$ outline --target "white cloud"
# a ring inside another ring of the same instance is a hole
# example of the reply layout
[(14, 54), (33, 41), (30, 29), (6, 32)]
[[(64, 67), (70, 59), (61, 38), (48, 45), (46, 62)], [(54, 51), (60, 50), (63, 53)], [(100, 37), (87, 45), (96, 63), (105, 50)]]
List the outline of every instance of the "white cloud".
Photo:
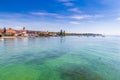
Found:
[(74, 16), (70, 16), (69, 18), (81, 20), (79, 19), (87, 19), (93, 17), (89, 15), (72, 15)]
[(68, 11), (80, 13), (83, 12), (78, 8), (72, 8), (68, 9)]
[(84, 15), (73, 15), (68, 17), (71, 19), (81, 20), (84, 19), (95, 19), (103, 17), (102, 15), (88, 15), (82, 14)]
[[(4, 14), (0, 15), (1, 19), (0, 17), (0, 28), (6, 27), (9, 28), (9, 27), (17, 29), (22, 29), (23, 25), (24, 27), (25, 25), (26, 29), (35, 30), (43, 30), (54, 31), (58, 30), (58, 31), (63, 28), (63, 29), (67, 29), (69, 32), (69, 28), (70, 28), (71, 33), (72, 31), (75, 32), (73, 31), (78, 32), (82, 32), (82, 30), (85, 32), (93, 30), (94, 33), (94, 31), (98, 33), (98, 32), (113, 33), (117, 33), (117, 32), (119, 33), (119, 24), (113, 23), (115, 22), (110, 22), (108, 23), (103, 21), (101, 25), (101, 23), (96, 23), (98, 21), (94, 20), (97, 21), (94, 23), (90, 23), (84, 24), (83, 22), (81, 23), (82, 22), (77, 19), (86, 19), (97, 17), (99, 16), (100, 18), (100, 15), (75, 15), (71, 17), (77, 18), (75, 19), (68, 18), (71, 16), (65, 16), (66, 17), (62, 20), (58, 19), (55, 20), (61, 20), (59, 21), (55, 21), (51, 19), (53, 18), (50, 18), (50, 20), (45, 19), (45, 22), (43, 19), (42, 21), (40, 17), (36, 17), (36, 15), (34, 18), (34, 15), (27, 15), (24, 17), (21, 18), (20, 15), (18, 18), (17, 16), (19, 15), (9, 14), (8, 15), (6, 14), (2, 15)], [(84, 21), (88, 21), (92, 22), (91, 21), (89, 21), (94, 19), (90, 19), (90, 20), (86, 20)], [(43, 14), (45, 13), (39, 13), (41, 15), (45, 15)], [(9, 16), (7, 15), (14, 16), (10, 18), (11, 17), (7, 17)], [(120, 20), (120, 17), (116, 18), (116, 19)], [(73, 25), (77, 27), (75, 29), (73, 26)], [(52, 15), (55, 13), (49, 13), (51, 15), (52, 14)], [(79, 25), (83, 26), (83, 27), (79, 27)], [(47, 13), (46, 13), (44, 14), (47, 15), (49, 14)], [(118, 27), (115, 28), (114, 26), (118, 26)], [(4, 16), (8, 16), (4, 18), (3, 18)], [(27, 16), (30, 18), (26, 18), (26, 16)], [(69, 27), (65, 27), (67, 26), (71, 26)], [(84, 27), (85, 25), (87, 27)], [(107, 26), (109, 27), (106, 27)]]
[(96, 22), (91, 20), (87, 22), (93, 23), (91, 22)]
[(59, 14), (54, 13), (42, 12), (32, 12), (30, 13), (34, 15), (45, 16), (55, 16)]
[(67, 3), (63, 3), (63, 5), (67, 6), (71, 6), (75, 5), (71, 2), (65, 2)]
[(108, 0), (101, 0), (100, 2), (103, 4), (111, 6), (119, 6), (120, 5), (120, 1)]
[[(104, 16), (100, 15), (88, 15), (84, 14), (80, 15), (72, 15), (68, 16), (67, 14), (67, 16), (56, 13), (42, 12), (31, 12), (29, 13), (35, 16), (36, 16), (40, 17), (38, 16), (43, 17), (47, 17), (45, 18), (50, 17), (52, 18), (50, 19), (54, 18), (62, 20), (61, 19), (67, 20), (72, 19), (73, 20), (77, 20), (90, 19), (96, 19)], [(69, 11), (78, 12), (76, 13), (81, 12), (78, 8), (77, 8), (73, 8), (69, 9)]]
[(75, 21), (71, 21), (68, 23), (78, 25), (82, 23)]
[(58, 0), (58, 2), (72, 2), (76, 0), (74, 0)]
[(120, 21), (120, 17), (119, 16), (116, 20)]
[(104, 17), (104, 15), (100, 15), (98, 14), (96, 15), (92, 15), (92, 17), (96, 19), (96, 18), (100, 18)]
[(57, 1), (63, 3), (63, 5), (68, 6), (73, 6), (74, 5), (74, 1), (76, 0), (59, 0)]
[(12, 18), (17, 17), (17, 18), (22, 17), (28, 16), (28, 15), (16, 13), (9, 14), (7, 13), (2, 13), (1, 15), (0, 13), (0, 17), (2, 17), (6, 18), (4, 17), (8, 18)]
[(64, 18), (62, 15), (55, 13), (41, 12), (30, 12), (30, 14), (38, 16), (50, 17), (59, 18)]

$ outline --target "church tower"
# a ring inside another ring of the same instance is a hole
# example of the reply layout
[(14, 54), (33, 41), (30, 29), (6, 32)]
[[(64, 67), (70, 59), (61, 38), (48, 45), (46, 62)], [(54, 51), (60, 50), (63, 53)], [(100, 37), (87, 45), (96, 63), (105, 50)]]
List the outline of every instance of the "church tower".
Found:
[(25, 30), (25, 27), (23, 27), (23, 30)]

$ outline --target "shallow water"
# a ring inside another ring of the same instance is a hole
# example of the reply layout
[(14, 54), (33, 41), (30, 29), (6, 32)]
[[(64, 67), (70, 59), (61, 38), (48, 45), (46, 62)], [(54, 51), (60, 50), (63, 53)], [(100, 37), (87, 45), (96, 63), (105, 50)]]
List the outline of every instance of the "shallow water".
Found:
[(21, 38), (13, 39), (4, 39), (6, 40), (0, 42), (0, 80), (120, 80), (120, 37), (103, 37), (105, 38), (99, 37), (49, 37), (51, 38), (45, 37), (41, 37), (43, 38), (25, 38), (19, 39)]

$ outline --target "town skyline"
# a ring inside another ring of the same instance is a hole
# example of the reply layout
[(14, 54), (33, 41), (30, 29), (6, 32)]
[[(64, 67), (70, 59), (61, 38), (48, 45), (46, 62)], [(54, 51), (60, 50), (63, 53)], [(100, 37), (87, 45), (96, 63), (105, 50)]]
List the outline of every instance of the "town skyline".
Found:
[(53, 32), (45, 31), (35, 30), (37, 31), (33, 30), (28, 30), (24, 27), (21, 28), (23, 29), (18, 29), (8, 28), (4, 27), (2, 30), (0, 27), (0, 37), (9, 37), (7, 38), (11, 37), (15, 38), (13, 37), (48, 37), (53, 36), (53, 37), (57, 36), (55, 37), (60, 36), (65, 36), (70, 34), (66, 34), (65, 30), (62, 30), (62, 29), (58, 32)]
[(96, 33), (114, 35), (112, 34), (119, 35), (120, 35), (120, 31), (119, 33), (120, 27), (120, 11), (119, 9), (120, 5), (120, 1), (108, 0), (99, 0), (101, 1), (95, 0), (89, 0), (91, 1), (85, 0), (49, 0), (51, 1), (45, 0), (35, 0), (37, 1), (31, 0), (18, 0), (20, 1), (13, 0), (11, 1), (7, 0), (3, 0), (5, 1), (0, 1), (0, 28), (6, 27), (7, 28), (11, 27), (12, 28), (17, 29), (21, 29), (21, 26), (25, 26), (27, 29), (32, 30), (50, 31), (53, 32), (60, 31), (58, 30), (63, 29), (67, 32), (76, 33)]

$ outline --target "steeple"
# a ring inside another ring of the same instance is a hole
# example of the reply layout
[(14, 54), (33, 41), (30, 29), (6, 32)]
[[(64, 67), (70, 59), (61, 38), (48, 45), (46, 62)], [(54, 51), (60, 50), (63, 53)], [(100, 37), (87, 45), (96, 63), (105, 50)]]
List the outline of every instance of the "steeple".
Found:
[(25, 30), (25, 27), (23, 27), (23, 30)]

